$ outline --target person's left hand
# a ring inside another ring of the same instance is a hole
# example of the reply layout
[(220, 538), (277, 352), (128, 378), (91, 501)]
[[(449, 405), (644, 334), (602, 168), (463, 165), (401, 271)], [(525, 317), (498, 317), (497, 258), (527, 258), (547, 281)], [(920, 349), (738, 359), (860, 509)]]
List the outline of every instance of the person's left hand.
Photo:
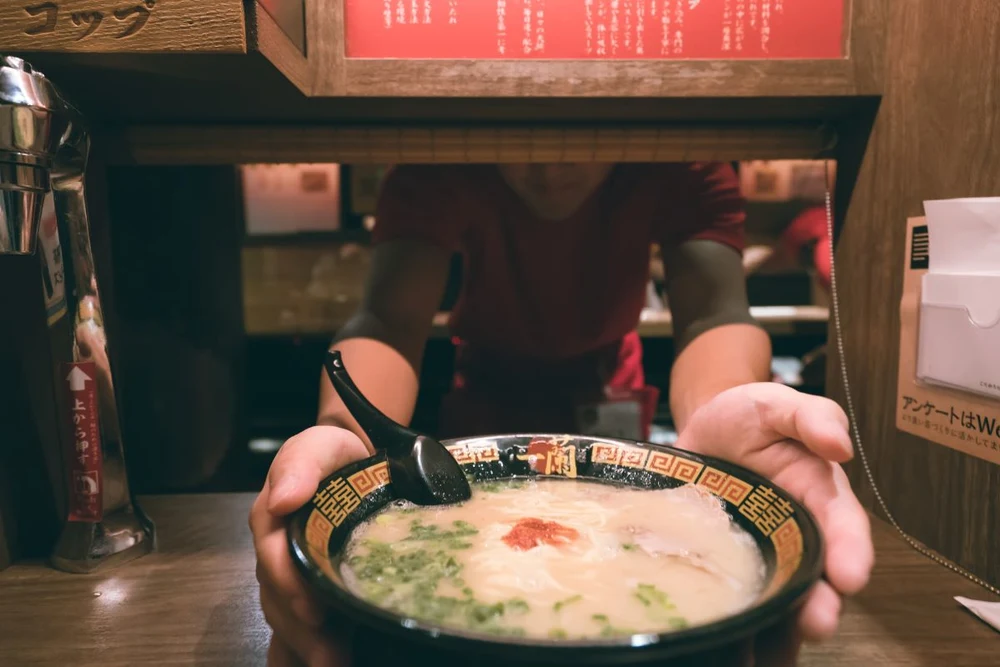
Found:
[(799, 500), (817, 519), (826, 543), (825, 579), (818, 582), (810, 592), (798, 618), (798, 635), (807, 640), (820, 640), (830, 637), (837, 629), (841, 607), (841, 597), (859, 592), (867, 583), (875, 559), (868, 516), (853, 493), (848, 479), (840, 464), (854, 457), (846, 414), (830, 399), (803, 394), (778, 383), (755, 383), (723, 391), (695, 412), (678, 438), (676, 447), (734, 462), (768, 478)]

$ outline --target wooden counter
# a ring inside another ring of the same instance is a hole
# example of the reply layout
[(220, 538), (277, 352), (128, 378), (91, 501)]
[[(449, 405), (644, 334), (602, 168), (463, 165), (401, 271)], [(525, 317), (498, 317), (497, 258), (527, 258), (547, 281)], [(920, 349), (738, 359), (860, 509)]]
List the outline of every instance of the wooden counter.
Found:
[[(252, 494), (148, 497), (142, 502), (159, 526), (160, 551), (105, 575), (66, 575), (36, 564), (20, 564), (0, 574), (0, 665), (20, 666), (130, 667), (141, 664), (247, 667), (264, 664), (270, 633), (258, 606), (254, 554), (246, 521)], [(826, 645), (808, 647), (800, 663), (808, 667), (852, 665), (942, 665), (965, 667), (995, 665), (1000, 638), (993, 630), (960, 608), (951, 598), (957, 594), (987, 600), (988, 593), (914, 552), (885, 524), (876, 520), (874, 530), (878, 559), (872, 582), (862, 595), (847, 603), (840, 634)]]

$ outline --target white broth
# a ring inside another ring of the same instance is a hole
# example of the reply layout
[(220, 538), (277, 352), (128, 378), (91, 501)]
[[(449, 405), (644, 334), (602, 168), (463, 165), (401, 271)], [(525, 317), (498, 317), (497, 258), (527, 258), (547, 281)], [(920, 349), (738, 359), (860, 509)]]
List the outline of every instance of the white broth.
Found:
[(473, 498), (459, 505), (420, 508), (396, 502), (353, 531), (341, 567), (349, 589), (369, 602), (423, 621), (469, 631), (531, 638), (576, 639), (665, 632), (702, 624), (740, 611), (752, 602), (760, 590), (764, 572), (763, 559), (751, 537), (733, 522), (718, 499), (694, 485), (651, 491), (579, 481), (545, 480), (473, 484)]

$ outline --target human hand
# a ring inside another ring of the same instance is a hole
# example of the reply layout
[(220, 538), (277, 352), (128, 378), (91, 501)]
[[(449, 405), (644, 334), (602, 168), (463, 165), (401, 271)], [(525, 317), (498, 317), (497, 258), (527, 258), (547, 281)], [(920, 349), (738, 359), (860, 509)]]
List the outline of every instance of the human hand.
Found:
[(267, 481), (253, 504), (249, 518), (257, 559), (257, 577), (260, 587), (260, 599), (265, 618), (273, 631), (267, 664), (271, 667), (346, 667), (350, 666), (349, 644), (336, 634), (350, 635), (344, 626), (331, 629), (324, 621), (324, 610), (308, 590), (292, 562), (287, 545), (286, 516), (308, 502), (323, 479), (336, 470), (370, 454), (361, 440), (352, 432), (333, 426), (314, 426), (291, 438), (281, 447), (270, 468)]
[[(758, 383), (740, 386), (723, 392), (697, 410), (678, 439), (676, 446), (694, 452), (729, 460), (766, 477), (789, 492), (816, 517), (826, 543), (825, 578), (813, 587), (799, 615), (794, 641), (796, 651), (799, 639), (818, 640), (830, 637), (837, 630), (842, 596), (858, 593), (866, 584), (874, 563), (874, 552), (868, 516), (853, 493), (848, 479), (840, 464), (854, 457), (847, 416), (836, 403), (828, 399), (801, 393), (777, 383)], [(776, 664), (762, 661), (758, 656), (758, 664)]]

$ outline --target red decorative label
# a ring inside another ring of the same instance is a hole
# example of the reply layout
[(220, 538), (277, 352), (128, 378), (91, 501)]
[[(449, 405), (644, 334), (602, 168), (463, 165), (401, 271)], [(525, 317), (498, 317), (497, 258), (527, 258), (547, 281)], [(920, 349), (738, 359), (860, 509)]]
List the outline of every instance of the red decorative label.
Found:
[(102, 479), (102, 460), (97, 393), (97, 369), (93, 362), (64, 363), (62, 376), (68, 393), (69, 423), (71, 434), (71, 445), (68, 452), (69, 484), (69, 521), (99, 522), (103, 516)]
[(346, 56), (350, 58), (458, 59), (740, 59), (834, 59), (843, 57), (842, 40), (844, 0), (346, 0), (345, 13)]

